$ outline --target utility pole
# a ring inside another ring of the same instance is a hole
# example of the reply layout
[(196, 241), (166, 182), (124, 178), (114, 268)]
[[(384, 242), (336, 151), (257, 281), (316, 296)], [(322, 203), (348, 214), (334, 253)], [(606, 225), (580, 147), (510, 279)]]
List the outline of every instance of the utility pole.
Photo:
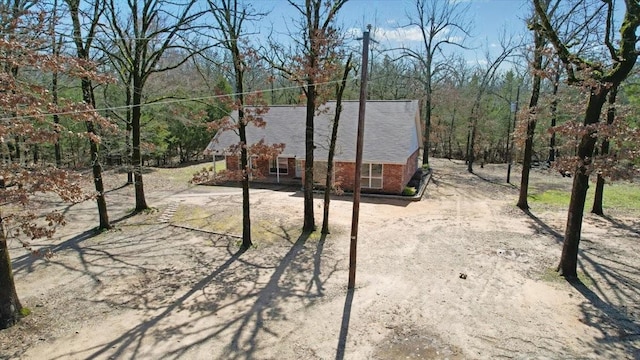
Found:
[(363, 44), (361, 72), (361, 78), (359, 102), (359, 109), (357, 135), (356, 150), (356, 158), (354, 184), (352, 223), (350, 242), (349, 276), (348, 285), (348, 289), (354, 289), (355, 285), (356, 265), (357, 239), (358, 229), (359, 213), (361, 182), (361, 171), (363, 152), (364, 130), (364, 125), (367, 94), (367, 83), (369, 40), (371, 25), (367, 25), (367, 30), (363, 34)]

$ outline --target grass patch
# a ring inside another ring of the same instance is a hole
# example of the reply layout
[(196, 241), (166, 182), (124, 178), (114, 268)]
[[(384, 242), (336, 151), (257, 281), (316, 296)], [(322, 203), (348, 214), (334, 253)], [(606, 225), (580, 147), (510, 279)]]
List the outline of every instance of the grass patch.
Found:
[[(551, 268), (546, 268), (543, 272), (540, 279), (546, 282), (559, 283), (564, 283), (568, 281), (564, 277), (560, 276), (555, 267)], [(587, 287), (589, 288), (593, 286), (593, 280), (582, 272), (578, 270), (578, 280)]]
[[(213, 210), (208, 208), (189, 205), (191, 206), (179, 206), (171, 220), (172, 223), (197, 229), (219, 233), (240, 236), (242, 235), (242, 208), (240, 207)], [(298, 238), (301, 232), (301, 224), (290, 219), (278, 218), (272, 215), (267, 218), (261, 218), (253, 214), (251, 223), (252, 241), (256, 244), (266, 245), (284, 241), (291, 243), (295, 242)]]
[(568, 206), (570, 198), (570, 193), (568, 192), (557, 190), (548, 190), (541, 193), (533, 193), (528, 196), (529, 200), (535, 203), (557, 206)]
[[(640, 186), (632, 183), (615, 183), (605, 185), (604, 190), (603, 207), (606, 209), (612, 209), (636, 212), (640, 212)], [(555, 190), (554, 189), (541, 192), (532, 192), (528, 197), (531, 202), (546, 205), (565, 207), (569, 205), (570, 199), (570, 191)], [(585, 209), (590, 210), (593, 204), (595, 189), (595, 184), (591, 183), (587, 192), (587, 196), (585, 204)]]
[[(201, 163), (188, 166), (172, 168), (157, 168), (155, 169), (158, 174), (164, 178), (167, 178), (171, 181), (184, 184), (188, 183), (192, 179), (194, 174), (195, 174), (204, 168), (208, 169), (213, 167), (213, 162), (208, 162), (206, 163)], [(219, 172), (226, 169), (226, 162), (223, 160), (215, 162), (216, 171)]]

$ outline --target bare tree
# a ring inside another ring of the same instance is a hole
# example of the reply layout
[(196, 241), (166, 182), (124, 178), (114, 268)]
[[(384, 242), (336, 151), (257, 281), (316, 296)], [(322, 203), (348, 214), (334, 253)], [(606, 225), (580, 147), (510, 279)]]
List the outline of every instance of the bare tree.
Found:
[(508, 38), (503, 34), (500, 44), (500, 53), (496, 56), (491, 56), (487, 50), (486, 56), (486, 65), (481, 69), (477, 75), (477, 89), (469, 117), (468, 143), (466, 156), (467, 160), (467, 168), (468, 172), (473, 173), (473, 163), (475, 160), (475, 143), (477, 135), (478, 125), (480, 114), (482, 99), (486, 92), (500, 66), (505, 62), (520, 45), (516, 43), (513, 36)]
[[(84, 37), (83, 36), (80, 18), (80, 0), (65, 0), (69, 7), (73, 31), (73, 37), (76, 48), (78, 58), (84, 60), (87, 64), (91, 64), (90, 59), (90, 54), (100, 19), (105, 9), (104, 1), (97, 0), (92, 3), (92, 9), (88, 12), (84, 12), (83, 15), (88, 17), (89, 24)], [(93, 180), (96, 193), (96, 199), (99, 216), (99, 224), (98, 229), (102, 230), (111, 228), (109, 221), (108, 212), (104, 192), (104, 187), (102, 179), (102, 168), (99, 156), (99, 138), (96, 132), (95, 125), (90, 119), (85, 122), (89, 136), (90, 150)], [(96, 104), (94, 91), (91, 80), (88, 76), (83, 76), (81, 80), (82, 98), (85, 103), (95, 109)], [(88, 68), (89, 72), (95, 72), (95, 69)]]
[[(533, 58), (531, 64), (533, 79), (532, 91), (528, 108), (527, 125), (519, 197), (517, 206), (523, 210), (528, 210), (528, 188), (533, 149), (533, 139), (538, 119), (538, 103), (541, 91), (541, 85), (543, 78), (550, 78), (553, 82), (553, 93), (554, 99), (551, 105), (551, 126), (554, 127), (556, 118), (558, 85), (560, 78), (560, 69), (547, 69), (548, 62), (543, 62), (545, 55), (549, 55), (545, 49), (548, 44), (539, 24), (539, 20), (534, 13), (529, 22), (529, 27), (534, 35)], [(559, 10), (561, 2), (557, 0), (552, 3), (550, 0), (543, 0), (541, 5), (555, 26), (563, 29), (563, 37), (572, 41), (577, 52), (583, 52), (585, 45), (592, 36), (597, 34), (597, 30), (590, 25), (597, 22), (600, 12), (589, 13), (588, 1), (571, 1), (564, 12)], [(571, 22), (570, 15), (580, 12), (585, 18), (584, 22)], [(555, 132), (550, 141), (550, 162), (554, 156)]]
[[(544, 36), (538, 26), (534, 26), (537, 20), (534, 16), (531, 20), (530, 28), (532, 29), (534, 41), (533, 54), (533, 58), (531, 64), (533, 79), (530, 99), (528, 107), (529, 116), (527, 118), (527, 125), (521, 181), (518, 201), (517, 205), (520, 209), (525, 210), (529, 209), (528, 200), (528, 191), (529, 177), (533, 148), (533, 139), (537, 122), (536, 112), (541, 91), (543, 64), (543, 54), (546, 43)], [(544, 5), (547, 12), (548, 0)]]
[(289, 80), (299, 85), (306, 99), (305, 142), (304, 187), (304, 215), (303, 232), (311, 232), (316, 229), (313, 206), (314, 170), (314, 119), (319, 106), (323, 103), (331, 92), (326, 90), (330, 87), (320, 85), (331, 79), (339, 63), (341, 38), (334, 24), (338, 13), (342, 7), (348, 0), (307, 0), (301, 5), (299, 1), (287, 0), (301, 16), (298, 25), (301, 35), (292, 37), (294, 43), (293, 48), (288, 51), (284, 50), (281, 44), (272, 44), (275, 59), (270, 61)]
[[(134, 173), (134, 181), (136, 202), (134, 211), (138, 212), (148, 208), (144, 192), (142, 173), (141, 142), (141, 126), (142, 106), (144, 102), (144, 87), (150, 75), (175, 69), (187, 61), (202, 49), (194, 49), (188, 34), (196, 26), (195, 22), (203, 13), (193, 10), (197, 0), (177, 1), (155, 0), (127, 1), (121, 10), (122, 1), (108, 0), (105, 15), (108, 20), (108, 29), (102, 48), (109, 56), (123, 79), (131, 79), (131, 104), (132, 162)], [(170, 63), (159, 63), (165, 53), (172, 50), (182, 50), (186, 55)]]
[(252, 246), (250, 213), (249, 182), (251, 169), (249, 165), (249, 145), (245, 128), (252, 123), (256, 126), (264, 126), (262, 119), (254, 113), (256, 109), (250, 110), (245, 108), (245, 75), (248, 70), (250, 60), (249, 49), (242, 49), (243, 43), (241, 39), (246, 35), (243, 25), (246, 21), (258, 21), (265, 15), (254, 11), (246, 5), (242, 5), (236, 0), (208, 0), (209, 7), (216, 23), (215, 27), (220, 36), (219, 40), (222, 46), (230, 53), (233, 66), (233, 73), (235, 89), (235, 102), (232, 107), (237, 110), (237, 119), (226, 130), (237, 131), (240, 142), (239, 146), (240, 150), (241, 179), (243, 194), (243, 220), (242, 249), (247, 249)]
[(441, 53), (445, 46), (452, 46), (465, 49), (464, 42), (465, 38), (469, 36), (471, 22), (465, 17), (469, 10), (470, 3), (450, 1), (415, 0), (415, 12), (406, 13), (410, 21), (410, 26), (419, 28), (422, 39), (422, 43), (420, 49), (402, 48), (403, 55), (410, 57), (419, 64), (418, 68), (420, 72), (419, 80), (423, 86), (424, 100), (423, 107), (424, 123), (422, 164), (428, 164), (431, 122), (433, 104), (432, 98), (433, 90), (433, 81), (435, 74), (440, 68), (436, 62), (436, 56)]
[[(616, 37), (614, 30), (614, 2), (610, 0), (603, 1), (605, 14), (605, 20), (599, 23), (604, 29), (599, 43), (606, 50), (607, 60), (599, 61), (575, 53), (559, 35), (558, 28), (553, 26), (541, 0), (533, 0), (536, 14), (540, 20), (540, 26), (545, 36), (553, 46), (558, 56), (564, 65), (568, 84), (588, 88), (588, 100), (584, 113), (583, 126), (578, 134), (580, 139), (577, 149), (577, 155), (573, 163), (574, 177), (561, 258), (558, 267), (559, 274), (567, 278), (577, 278), (577, 260), (585, 201), (589, 178), (592, 168), (592, 159), (597, 138), (596, 125), (600, 120), (602, 109), (612, 88), (616, 88), (621, 82), (625, 80), (633, 68), (638, 57), (636, 46), (638, 38), (636, 33), (640, 24), (640, 4), (632, 0), (624, 0), (625, 11)], [(601, 11), (597, 5), (593, 11)]]

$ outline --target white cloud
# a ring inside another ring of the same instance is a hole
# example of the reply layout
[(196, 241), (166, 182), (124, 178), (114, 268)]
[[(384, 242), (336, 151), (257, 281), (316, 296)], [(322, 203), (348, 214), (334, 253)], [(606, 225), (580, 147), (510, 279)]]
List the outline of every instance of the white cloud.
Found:
[(382, 40), (386, 40), (393, 41), (403, 42), (422, 41), (422, 33), (419, 27), (415, 26), (410, 27), (394, 28), (378, 28), (374, 30), (373, 36)]
[[(385, 41), (398, 42), (411, 42), (422, 41), (422, 35), (419, 27), (415, 26), (410, 27), (396, 28), (374, 28), (371, 35), (377, 42)], [(355, 38), (362, 37), (362, 30), (357, 28), (352, 28), (347, 31), (348, 33)]]
[[(372, 29), (371, 37), (378, 43), (389, 43), (395, 46), (403, 44), (407, 46), (411, 46), (410, 43), (423, 43), (423, 35), (419, 26), (408, 26), (406, 27), (380, 27)], [(443, 29), (437, 37), (436, 40), (446, 39), (450, 42), (455, 43), (459, 43), (463, 41), (463, 38), (459, 36), (453, 36), (448, 29)], [(358, 28), (351, 28), (347, 30), (348, 36), (354, 39), (362, 38), (362, 30)]]

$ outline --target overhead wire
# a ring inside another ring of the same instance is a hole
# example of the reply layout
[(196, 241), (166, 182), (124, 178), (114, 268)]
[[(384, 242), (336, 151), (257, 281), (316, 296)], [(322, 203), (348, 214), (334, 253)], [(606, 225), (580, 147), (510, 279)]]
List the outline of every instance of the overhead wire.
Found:
[[(312, 84), (297, 85), (275, 88), (271, 88), (264, 90), (256, 90), (239, 93), (224, 94), (180, 99), (175, 99), (145, 103), (137, 105), (127, 105), (107, 107), (96, 109), (76, 110), (72, 111), (58, 112), (43, 113), (35, 115), (25, 115), (0, 118), (0, 121), (21, 120), (26, 119), (52, 116), (56, 115), (61, 116), (97, 112), (102, 112), (132, 109), (136, 107), (143, 107), (163, 105), (173, 104), (187, 102), (201, 101), (219, 98), (231, 97), (239, 95), (247, 95), (295, 89), (299, 89), (300, 87), (312, 85), (317, 86), (323, 86), (335, 84), (341, 82), (341, 80), (333, 80), (330, 81)], [(358, 81), (354, 78), (348, 81)]]

